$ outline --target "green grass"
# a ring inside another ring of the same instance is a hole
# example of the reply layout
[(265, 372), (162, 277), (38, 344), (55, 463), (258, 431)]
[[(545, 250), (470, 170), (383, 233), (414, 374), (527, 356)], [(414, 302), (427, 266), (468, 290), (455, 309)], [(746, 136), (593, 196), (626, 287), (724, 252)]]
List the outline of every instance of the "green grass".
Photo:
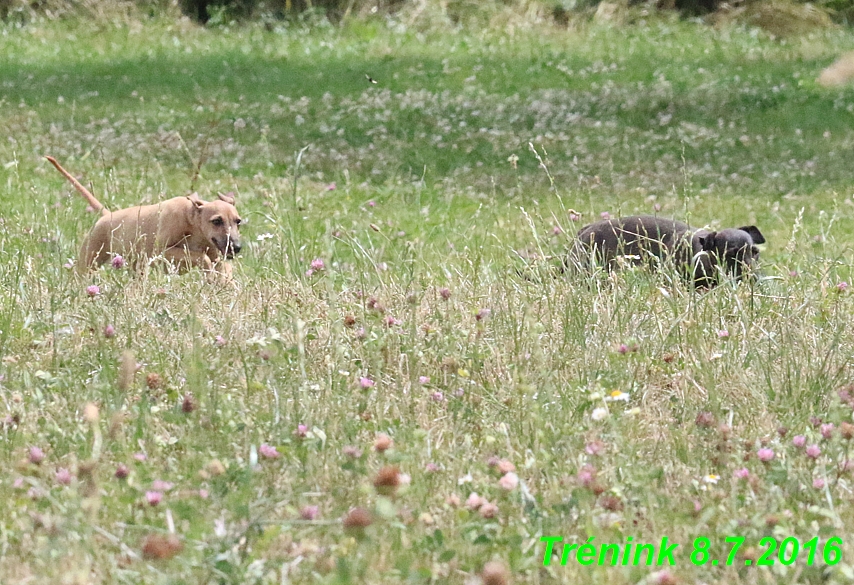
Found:
[[(643, 28), (507, 31), (408, 31), (400, 22), (361, 21), (341, 27), (204, 29), (157, 21), (120, 25), (62, 22), (0, 29), (0, 400), (5, 419), (0, 425), (0, 583), (469, 583), (489, 560), (501, 560), (517, 583), (636, 583), (703, 582), (846, 583), (854, 571), (854, 550), (845, 529), (854, 520), (848, 438), (853, 407), (837, 391), (852, 382), (851, 291), (851, 205), (854, 90), (824, 90), (813, 82), (821, 69), (854, 44), (850, 31), (832, 31), (782, 43), (747, 29), (716, 30), (696, 24), (654, 20)], [(113, 209), (196, 190), (205, 198), (233, 190), (247, 223), (234, 286), (213, 286), (199, 273), (139, 276), (109, 267), (83, 278), (66, 267), (94, 220), (79, 197), (41, 157), (53, 154)], [(760, 282), (694, 294), (669, 275), (637, 271), (554, 278), (551, 269), (579, 226), (601, 214), (653, 213), (720, 227), (756, 224), (766, 236)], [(543, 565), (543, 535), (562, 535), (569, 543), (658, 542), (665, 536), (680, 545), (674, 567)], [(839, 564), (744, 566), (762, 555), (761, 537), (827, 538), (843, 536)], [(184, 549), (171, 560), (142, 558), (146, 537), (170, 533), (170, 520)], [(388, 497), (372, 485), (381, 468), (394, 465), (412, 480)], [(692, 565), (690, 546), (701, 535), (710, 538), (718, 567)], [(346, 531), (339, 521), (355, 506), (374, 517), (362, 535)], [(727, 536), (746, 537), (734, 566), (726, 566)], [(473, 491), (498, 507), (492, 516), (465, 505)], [(521, 484), (507, 491), (498, 482), (509, 461)], [(791, 442), (796, 434), (822, 450), (815, 459)], [(372, 447), (381, 432), (394, 440), (383, 453)], [(259, 456), (262, 443), (277, 448), (278, 458)], [(757, 460), (762, 447), (775, 451), (773, 462)], [(150, 490), (164, 493), (159, 505), (148, 504)], [(306, 273), (316, 257), (324, 261), (323, 271)], [(540, 257), (529, 268), (518, 254)], [(629, 401), (610, 400), (619, 389)]]

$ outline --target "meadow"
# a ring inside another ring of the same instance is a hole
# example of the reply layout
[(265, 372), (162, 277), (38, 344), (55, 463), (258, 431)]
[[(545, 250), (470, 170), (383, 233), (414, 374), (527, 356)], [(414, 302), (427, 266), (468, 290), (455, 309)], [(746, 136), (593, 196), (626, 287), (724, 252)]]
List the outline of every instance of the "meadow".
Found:
[[(333, 26), (324, 21), (209, 27), (156, 19), (41, 21), (0, 26), (0, 276), (0, 582), (81, 584), (278, 583), (644, 583), (849, 583), (854, 577), (852, 442), (854, 435), (852, 217), (854, 89), (823, 89), (814, 80), (842, 51), (854, 49), (854, 34), (842, 27), (782, 40), (747, 27), (720, 28), (658, 15), (628, 27), (505, 24), (488, 30), (376, 16)], [(84, 277), (73, 270), (79, 244), (96, 217), (42, 156), (53, 155), (113, 210), (197, 191), (204, 200), (232, 191), (246, 223), (232, 285), (212, 285), (198, 272), (145, 274), (111, 266)], [(604, 215), (653, 213), (719, 228), (756, 224), (766, 237), (758, 280), (692, 292), (674, 274), (636, 270), (568, 276), (555, 271), (577, 228)], [(580, 563), (577, 544), (662, 543), (679, 543), (671, 563)], [(545, 561), (549, 535), (563, 537)]]

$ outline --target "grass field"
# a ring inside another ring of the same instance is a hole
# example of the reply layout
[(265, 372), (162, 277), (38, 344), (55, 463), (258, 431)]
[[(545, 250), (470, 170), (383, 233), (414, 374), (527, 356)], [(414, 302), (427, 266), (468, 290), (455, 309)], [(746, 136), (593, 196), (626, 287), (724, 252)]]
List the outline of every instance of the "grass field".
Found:
[[(722, 29), (661, 18), (630, 28), (460, 30), (408, 27), (396, 20), (355, 21), (344, 26), (201, 28), (171, 21), (49, 22), (0, 28), (0, 453), (0, 583), (510, 583), (849, 583), (854, 577), (852, 427), (854, 323), (851, 289), (854, 89), (821, 89), (814, 79), (842, 51), (854, 48), (851, 31), (831, 30), (801, 39), (775, 40), (753, 29)], [(200, 273), (136, 275), (110, 266), (86, 278), (71, 270), (82, 238), (95, 220), (82, 199), (41, 157), (53, 154), (113, 210), (196, 190), (205, 199), (233, 190), (246, 223), (234, 286), (209, 285)], [(756, 224), (765, 235), (761, 280), (697, 294), (670, 275), (636, 271), (555, 278), (552, 270), (576, 229), (603, 214), (655, 213), (717, 228)], [(673, 564), (580, 564), (573, 544), (662, 543), (678, 543)], [(548, 567), (542, 536), (563, 536)]]

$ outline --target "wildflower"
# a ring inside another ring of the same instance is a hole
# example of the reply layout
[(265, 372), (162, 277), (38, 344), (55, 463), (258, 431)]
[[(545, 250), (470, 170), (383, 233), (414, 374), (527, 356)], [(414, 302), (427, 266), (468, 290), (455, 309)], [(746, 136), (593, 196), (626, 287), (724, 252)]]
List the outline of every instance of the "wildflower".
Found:
[(444, 400), (444, 396), (442, 392), (440, 391), (436, 391), (432, 393), (431, 397), (434, 401), (438, 402), (442, 402)]
[(157, 372), (151, 372), (146, 375), (146, 384), (149, 389), (155, 390), (160, 388), (163, 386), (163, 382), (162, 378)]
[(795, 447), (800, 448), (804, 447), (806, 443), (806, 437), (802, 435), (797, 435), (793, 438), (792, 443)]
[(272, 233), (262, 233), (264, 234), (259, 234), (256, 239), (260, 242), (266, 240), (266, 239), (270, 239), (274, 237)]
[(820, 433), (824, 439), (831, 439), (835, 425), (832, 423), (828, 423), (826, 424), (822, 424), (820, 428)]
[(386, 317), (385, 323), (387, 327), (391, 327), (402, 324), (400, 320), (390, 315)]
[(734, 472), (734, 476), (736, 479), (740, 479), (744, 480), (748, 479), (750, 474), (748, 469), (746, 468), (742, 468), (740, 469), (739, 469)]
[(87, 287), (86, 291), (88, 295), (88, 296), (93, 297), (100, 295), (101, 291), (100, 292), (100, 287), (96, 285), (91, 285)]
[(430, 381), (430, 377), (426, 376), (420, 376), (418, 380), (420, 384), (425, 385), (429, 383)]
[(107, 338), (111, 338), (115, 336), (115, 329), (113, 325), (109, 324), (105, 327), (104, 332), (104, 336)]
[(152, 484), (152, 489), (156, 491), (162, 492), (166, 492), (172, 489), (175, 486), (171, 483), (163, 480), (157, 479)]
[(498, 506), (494, 504), (487, 501), (483, 501), (485, 502), (479, 507), (478, 511), (482, 517), (488, 519), (493, 518), (497, 514), (498, 510)]
[(331, 191), (336, 190), (337, 186), (335, 182), (333, 182), (328, 185), (327, 185), (326, 189), (327, 191)]
[(147, 503), (151, 506), (157, 506), (161, 502), (163, 497), (163, 493), (158, 491), (151, 490), (146, 492), (145, 496)]
[(500, 474), (504, 474), (515, 471), (515, 467), (512, 462), (505, 460), (500, 460), (496, 466)]
[(703, 428), (709, 428), (715, 424), (715, 417), (711, 412), (705, 411), (699, 413), (696, 418), (695, 421), (696, 426)]
[(28, 455), (28, 459), (30, 463), (37, 465), (41, 464), (41, 463), (45, 457), (45, 455), (42, 449), (36, 446), (32, 446), (29, 450)]
[(383, 433), (378, 433), (375, 439), (374, 449), (379, 452), (384, 452), (392, 447), (393, 443), (392, 439), (387, 435)]
[(365, 377), (361, 377), (359, 381), (360, 385), (362, 389), (369, 389), (374, 387), (375, 383), (372, 379)]
[(603, 420), (608, 417), (609, 413), (607, 409), (603, 407), (597, 407), (592, 411), (591, 416), (592, 420), (599, 421)]
[(705, 483), (716, 484), (717, 484), (719, 480), (719, 476), (718, 476), (714, 474), (708, 474), (703, 478)]
[(652, 585), (676, 585), (678, 582), (677, 578), (668, 570), (663, 570), (652, 573), (647, 581)]
[(64, 468), (61, 468), (56, 471), (55, 478), (56, 482), (61, 485), (69, 485), (72, 480), (72, 476), (68, 469)]
[(608, 220), (611, 217), (609, 212), (605, 211), (604, 211), (600, 213), (600, 218), (604, 220)]
[(226, 536), (227, 532), (225, 522), (223, 518), (218, 519), (214, 520), (214, 533), (217, 537), (222, 538)]
[(223, 475), (226, 471), (224, 464), (218, 459), (214, 459), (207, 464), (205, 468), (208, 473), (213, 476), (219, 476)]
[(428, 462), (425, 466), (425, 471), (431, 473), (435, 473), (439, 471), (440, 471), (440, 467), (436, 464), (431, 462)]
[(813, 481), (813, 487), (816, 489), (823, 489), (825, 486), (825, 480), (821, 478), (815, 478)]
[(730, 334), (729, 334), (728, 330), (722, 329), (717, 332), (718, 338), (723, 339), (725, 339), (729, 338)]
[(356, 459), (360, 458), (362, 454), (361, 450), (356, 447), (352, 446), (346, 446), (341, 450), (345, 455), (351, 458)]
[(595, 483), (597, 474), (597, 470), (593, 467), (589, 465), (584, 465), (586, 466), (582, 467), (577, 476), (578, 481), (584, 488), (589, 488)]
[(769, 462), (774, 459), (775, 455), (774, 451), (768, 448), (760, 448), (757, 453), (758, 458), (763, 462)]
[(275, 459), (281, 456), (275, 447), (265, 443), (260, 445), (258, 451), (261, 456), (268, 459)]
[(818, 458), (821, 453), (820, 447), (816, 444), (812, 444), (806, 448), (806, 455), (810, 458), (814, 459)]
[(449, 299), (451, 295), (451, 291), (447, 288), (445, 287), (438, 290), (441, 298), (446, 301), (449, 300)]
[(613, 512), (619, 511), (623, 509), (624, 505), (618, 496), (611, 494), (605, 494), (600, 498), (599, 503), (604, 509)]
[(221, 335), (217, 335), (216, 337), (215, 335), (215, 345), (218, 347), (222, 347), (226, 345), (227, 343), (226, 339), (222, 336)]
[(481, 579), (484, 585), (508, 585), (510, 582), (510, 573), (506, 566), (501, 561), (490, 561), (485, 564), (481, 573)]
[(184, 414), (189, 414), (193, 412), (196, 408), (196, 404), (192, 393), (186, 393), (183, 398), (182, 402), (181, 409)]
[(363, 533), (365, 528), (371, 525), (373, 522), (371, 515), (365, 510), (361, 508), (354, 508), (349, 511), (342, 521), (345, 531), (358, 534)]
[(479, 496), (476, 492), (472, 492), (467, 499), (465, 503), (466, 507), (473, 511), (479, 509), (487, 501)]
[(172, 558), (178, 554), (183, 550), (183, 545), (175, 534), (170, 534), (166, 535), (160, 534), (151, 534), (146, 537), (142, 546), (142, 554), (144, 559), (149, 560), (167, 560)]
[(311, 270), (317, 272), (321, 271), (325, 269), (325, 265), (323, 259), (317, 258), (311, 261), (310, 266)]
[(628, 402), (630, 398), (629, 393), (623, 392), (617, 389), (616, 389), (611, 392), (609, 396), (604, 399), (607, 401), (612, 402), (617, 401)]
[(394, 466), (386, 466), (381, 469), (374, 480), (373, 485), (379, 494), (388, 496), (393, 494), (400, 484), (400, 473), (398, 468)]
[(120, 255), (115, 255), (112, 260), (111, 264), (114, 269), (120, 269), (124, 267), (126, 263), (125, 259)]
[(512, 491), (518, 486), (519, 480), (518, 476), (513, 472), (508, 472), (502, 476), (499, 482), (500, 487), (508, 491)]
[(481, 308), (475, 316), (475, 317), (477, 321), (482, 321), (488, 319), (491, 313), (491, 310), (487, 308)]
[(298, 424), (297, 428), (294, 433), (296, 437), (301, 439), (306, 437), (308, 432), (308, 428), (306, 425), (302, 424)]
[(91, 424), (97, 423), (99, 419), (99, 410), (97, 405), (92, 402), (88, 402), (83, 409), (83, 417), (85, 421)]
[(581, 216), (579, 214), (575, 213), (570, 213), (569, 216), (570, 221), (575, 222), (579, 221), (581, 218)]
[(209, 497), (209, 493), (208, 490), (201, 488), (203, 489), (199, 489), (198, 493), (199, 497), (203, 499), (207, 499)]
[(617, 349), (618, 353), (623, 354), (623, 355), (627, 353), (628, 353), (629, 349), (627, 345), (623, 343), (622, 343), (620, 344), (619, 344)]
[(595, 440), (585, 445), (585, 452), (589, 455), (596, 456), (600, 455), (604, 452), (606, 447), (604, 443), (597, 440)]
[(841, 293), (846, 291), (848, 287), (848, 283), (844, 281), (842, 281), (837, 284), (837, 291)]
[(119, 464), (114, 474), (116, 478), (122, 480), (127, 478), (129, 474), (129, 468), (123, 464)]
[(376, 206), (376, 202), (372, 200), (371, 200), (366, 204), (370, 207), (374, 207)]
[(452, 507), (458, 507), (461, 505), (461, 501), (459, 497), (455, 494), (451, 494), (451, 495), (446, 497), (446, 504), (447, 504)]
[(300, 515), (301, 519), (308, 521), (315, 520), (318, 515), (319, 511), (318, 506), (312, 505), (308, 505), (303, 507), (300, 511)]
[(454, 391), (454, 396), (457, 398), (461, 398), (464, 396), (465, 392), (463, 388), (458, 388), (458, 389)]

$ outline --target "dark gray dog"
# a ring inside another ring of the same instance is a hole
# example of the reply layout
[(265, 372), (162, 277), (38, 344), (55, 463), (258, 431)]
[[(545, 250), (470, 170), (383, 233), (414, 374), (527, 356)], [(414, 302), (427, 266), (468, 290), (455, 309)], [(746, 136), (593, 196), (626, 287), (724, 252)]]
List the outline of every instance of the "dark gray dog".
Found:
[(632, 216), (622, 218), (598, 221), (579, 230), (569, 263), (588, 264), (591, 256), (611, 269), (616, 266), (616, 257), (625, 256), (633, 264), (647, 264), (654, 267), (664, 264), (673, 265), (693, 286), (710, 288), (717, 284), (720, 272), (725, 272), (740, 281), (754, 266), (760, 252), (756, 245), (766, 241), (756, 226), (724, 229), (716, 232), (705, 230), (693, 230), (683, 222), (650, 216)]

